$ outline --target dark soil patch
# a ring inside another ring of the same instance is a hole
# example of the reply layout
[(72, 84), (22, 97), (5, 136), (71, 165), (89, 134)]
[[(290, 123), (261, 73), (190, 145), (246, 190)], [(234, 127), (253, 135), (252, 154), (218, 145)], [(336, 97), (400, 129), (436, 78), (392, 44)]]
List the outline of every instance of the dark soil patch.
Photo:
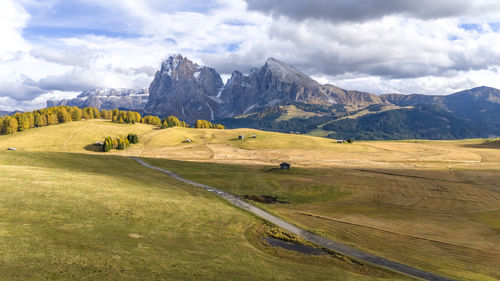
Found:
[(282, 204), (284, 204), (291, 203), (289, 202), (278, 200), (278, 198), (273, 196), (263, 195), (244, 195), (243, 198), (246, 199), (261, 203), (268, 204), (278, 204), (276, 203)]
[(284, 248), (282, 249), (298, 252), (303, 254), (312, 255), (328, 255), (328, 253), (321, 249), (320, 249), (305, 245), (297, 244), (290, 242), (270, 237), (263, 238), (263, 240), (272, 245), (270, 246)]

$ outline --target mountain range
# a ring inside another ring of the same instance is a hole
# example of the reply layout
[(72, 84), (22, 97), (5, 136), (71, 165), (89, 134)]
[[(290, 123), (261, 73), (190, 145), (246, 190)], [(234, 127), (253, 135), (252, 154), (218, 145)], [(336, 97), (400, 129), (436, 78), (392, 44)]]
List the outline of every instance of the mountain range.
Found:
[(228, 127), (245, 127), (286, 132), (297, 132), (334, 138), (383, 139), (418, 138), (447, 139), (496, 136), (500, 135), (500, 90), (487, 87), (479, 87), (449, 95), (395, 94), (376, 95), (371, 93), (344, 89), (329, 84), (323, 85), (290, 65), (274, 58), (269, 58), (261, 68), (254, 68), (247, 75), (235, 70), (225, 85), (220, 75), (215, 69), (205, 66), (201, 66), (180, 55), (174, 55), (165, 60), (156, 74), (148, 90), (96, 90), (84, 92), (75, 99), (48, 103), (49, 106), (61, 104), (79, 106), (92, 106), (102, 108), (122, 108), (143, 109), (149, 113), (161, 116), (174, 115), (189, 122), (201, 119), (220, 122)]
[(122, 108), (135, 109), (139, 110), (144, 109), (149, 97), (149, 93), (148, 89), (129, 89), (123, 88), (121, 89), (93, 89), (84, 91), (75, 98), (70, 100), (65, 99), (57, 101), (47, 101), (47, 106), (49, 107), (62, 105), (75, 106), (82, 108), (87, 107), (94, 107), (100, 109), (109, 109)]

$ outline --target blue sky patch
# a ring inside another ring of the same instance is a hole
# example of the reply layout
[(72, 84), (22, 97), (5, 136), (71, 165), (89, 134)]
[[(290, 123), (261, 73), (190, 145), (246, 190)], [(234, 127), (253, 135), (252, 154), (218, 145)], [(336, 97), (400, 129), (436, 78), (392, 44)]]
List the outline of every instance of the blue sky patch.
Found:
[(232, 43), (228, 45), (226, 49), (229, 52), (233, 52), (238, 50), (239, 48), (239, 43)]
[(64, 38), (87, 35), (91, 35), (111, 37), (130, 38), (137, 38), (142, 35), (132, 33), (120, 32), (115, 32), (107, 30), (101, 29), (84, 28), (64, 27), (38, 26), (28, 26), (27, 28), (23, 29), (22, 36), (28, 40), (33, 40), (41, 37), (54, 38)]
[(484, 32), (483, 31), (482, 26), (481, 24), (473, 23), (464, 23), (459, 25), (459, 28), (461, 28), (465, 30), (472, 31), (476, 31), (480, 33)]

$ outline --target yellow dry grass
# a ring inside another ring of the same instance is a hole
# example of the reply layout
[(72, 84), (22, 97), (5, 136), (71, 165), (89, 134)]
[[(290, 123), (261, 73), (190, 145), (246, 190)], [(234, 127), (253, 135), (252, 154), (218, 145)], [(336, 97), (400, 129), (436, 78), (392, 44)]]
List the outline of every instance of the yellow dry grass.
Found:
[[(141, 142), (125, 151), (114, 151), (110, 154), (195, 161), (191, 163), (165, 161), (164, 166), (185, 176), (239, 194), (248, 194), (251, 187), (253, 194), (275, 192), (278, 188), (284, 195), (299, 183), (305, 186), (321, 184), (350, 195), (326, 200), (303, 200), (297, 203), (267, 206), (269, 210), (299, 225), (373, 253), (428, 270), (464, 280), (491, 280), (500, 279), (500, 192), (500, 141), (478, 139), (450, 141), (409, 140), (405, 141), (365, 141), (352, 144), (338, 144), (334, 140), (310, 136), (286, 134), (247, 129), (225, 130), (174, 128), (159, 130), (144, 124), (129, 125), (113, 124), (107, 121), (93, 120), (40, 128), (8, 136), (0, 136), (0, 150), (11, 146), (23, 150), (61, 151), (94, 153), (83, 148), (96, 141), (100, 141), (107, 135), (114, 136), (138, 133)], [(270, 166), (282, 161), (290, 162), (299, 175), (293, 177), (284, 175), (280, 177), (267, 173)], [(246, 165), (221, 165), (221, 172), (217, 173), (218, 166), (195, 162), (203, 162)], [(238, 135), (246, 135), (244, 140), (237, 139)], [(182, 143), (189, 138), (193, 143)], [(291, 193), (290, 198), (300, 198)], [(195, 172), (187, 173), (188, 168)]]
[[(275, 164), (281, 161), (287, 161), (299, 166), (310, 167), (371, 167), (394, 168), (495, 168), (500, 164), (500, 145), (494, 142), (484, 143), (486, 140), (430, 141), (415, 140), (403, 141), (364, 141), (351, 144), (339, 144), (334, 140), (310, 136), (268, 132), (251, 129), (218, 130), (208, 129), (172, 128), (159, 130), (150, 125), (138, 124), (117, 124), (101, 120), (89, 120), (33, 129), (7, 136), (0, 136), (0, 148), (14, 147), (21, 150), (38, 151), (57, 151), (95, 153), (89, 148), (94, 142), (101, 141), (107, 136), (125, 136), (129, 133), (137, 133), (141, 142), (125, 151), (114, 151), (109, 154), (128, 155), (159, 158), (227, 163), (256, 163)], [(245, 135), (245, 140), (239, 140), (238, 135)], [(192, 139), (193, 143), (183, 143), (187, 139)]]

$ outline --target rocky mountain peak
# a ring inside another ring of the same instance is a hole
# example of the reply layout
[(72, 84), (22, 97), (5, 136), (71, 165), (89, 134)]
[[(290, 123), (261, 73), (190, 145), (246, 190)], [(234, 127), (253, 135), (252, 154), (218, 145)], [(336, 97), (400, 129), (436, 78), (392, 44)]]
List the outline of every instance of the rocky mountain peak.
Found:
[(161, 71), (160, 69), (161, 74), (169, 76), (173, 79), (177, 80), (181, 79), (192, 79), (196, 78), (198, 72), (198, 75), (201, 67), (197, 64), (179, 54), (169, 56), (166, 60), (162, 62)]
[(95, 107), (99, 109), (112, 109), (119, 108), (140, 109), (144, 109), (149, 97), (149, 93), (148, 89), (138, 89), (116, 88), (99, 88), (93, 89), (86, 90), (79, 94), (76, 98), (67, 100), (67, 99), (56, 101), (50, 100), (46, 102), (48, 107), (63, 105), (72, 106), (76, 106), (81, 108), (86, 107)]
[(305, 74), (301, 72), (292, 66), (284, 62), (274, 58), (270, 56), (267, 60), (263, 68), (264, 72), (270, 73), (278, 77), (281, 81), (289, 83), (295, 83), (308, 84), (311, 86), (319, 86), (319, 83), (314, 80)]
[(197, 64), (179, 54), (168, 57), (164, 62), (162, 62), (161, 70), (157, 72), (153, 81), (150, 86), (149, 90), (151, 94), (146, 107), (148, 111), (163, 116), (172, 114), (191, 122), (197, 119), (204, 119), (213, 120), (216, 114), (218, 102), (218, 96), (223, 85), (222, 79), (215, 69)]
[(271, 57), (266, 62), (261, 68), (252, 69), (248, 76), (235, 70), (225, 86), (220, 76), (214, 69), (196, 64), (181, 55), (173, 55), (163, 62), (161, 70), (157, 73), (149, 89), (151, 94), (146, 109), (154, 114), (165, 115), (174, 114), (188, 121), (199, 119), (213, 120), (219, 118), (231, 117), (239, 114), (257, 111), (263, 108), (274, 106), (289, 105), (295, 103), (321, 104), (329, 105), (344, 101), (358, 105), (372, 104), (376, 101), (372, 94), (364, 93), (360, 102), (357, 98), (358, 94), (344, 91), (340, 89), (324, 87), (316, 81), (287, 63)]

